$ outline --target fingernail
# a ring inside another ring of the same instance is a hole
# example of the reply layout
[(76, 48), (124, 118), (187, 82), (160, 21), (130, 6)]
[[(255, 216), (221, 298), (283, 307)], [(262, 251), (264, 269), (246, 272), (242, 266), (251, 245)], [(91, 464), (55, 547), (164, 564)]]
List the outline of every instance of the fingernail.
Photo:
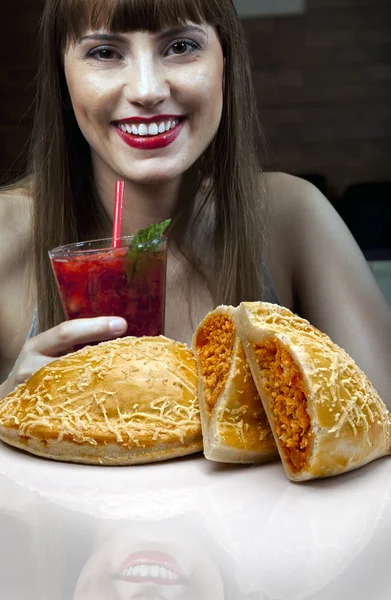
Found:
[(115, 318), (110, 320), (109, 326), (112, 333), (116, 334), (123, 333), (125, 329), (126, 325), (125, 321), (123, 319), (119, 318)]

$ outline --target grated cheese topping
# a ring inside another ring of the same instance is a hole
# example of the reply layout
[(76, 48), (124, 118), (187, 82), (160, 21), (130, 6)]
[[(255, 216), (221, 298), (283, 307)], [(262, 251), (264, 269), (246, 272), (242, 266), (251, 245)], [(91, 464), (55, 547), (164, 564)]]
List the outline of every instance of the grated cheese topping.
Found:
[(68, 355), (44, 367), (7, 397), (0, 406), (0, 438), (2, 428), (17, 429), (19, 436), (71, 441), (80, 444), (100, 445), (115, 442), (125, 448), (147, 448), (156, 443), (183, 443), (189, 438), (201, 437), (199, 409), (197, 397), (197, 375), (195, 357), (187, 346), (161, 336), (154, 338), (124, 338), (89, 347)]

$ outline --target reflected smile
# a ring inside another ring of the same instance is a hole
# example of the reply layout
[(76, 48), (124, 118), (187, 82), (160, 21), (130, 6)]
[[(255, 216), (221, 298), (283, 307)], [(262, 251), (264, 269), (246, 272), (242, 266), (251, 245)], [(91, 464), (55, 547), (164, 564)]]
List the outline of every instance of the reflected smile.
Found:
[(139, 583), (154, 583), (161, 586), (172, 586), (185, 585), (188, 583), (187, 578), (183, 570), (177, 561), (167, 553), (152, 551), (147, 552), (142, 552), (131, 555), (125, 560), (114, 575), (114, 579), (126, 582)]
[(183, 578), (179, 576), (176, 572), (166, 567), (155, 564), (143, 564), (141, 565), (135, 565), (122, 570), (120, 574), (115, 575), (115, 579), (135, 583), (141, 583), (152, 582), (158, 585), (183, 585), (185, 582)]

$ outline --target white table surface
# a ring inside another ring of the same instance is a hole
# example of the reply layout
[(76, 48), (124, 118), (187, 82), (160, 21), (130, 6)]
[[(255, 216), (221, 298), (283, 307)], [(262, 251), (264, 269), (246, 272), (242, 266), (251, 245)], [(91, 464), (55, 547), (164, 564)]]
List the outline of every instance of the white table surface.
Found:
[[(44, 460), (14, 449), (0, 442), (0, 600), (7, 600), (224, 600), (250, 599), (301, 600), (391, 600), (391, 457), (382, 459), (354, 472), (331, 479), (301, 484), (288, 482), (280, 463), (258, 466), (227, 466), (209, 462), (199, 455), (187, 459), (137, 467), (93, 467)], [(143, 561), (157, 562), (156, 551), (179, 563), (187, 580), (176, 586), (164, 580), (141, 582), (118, 581), (113, 576), (130, 555), (141, 557)]]

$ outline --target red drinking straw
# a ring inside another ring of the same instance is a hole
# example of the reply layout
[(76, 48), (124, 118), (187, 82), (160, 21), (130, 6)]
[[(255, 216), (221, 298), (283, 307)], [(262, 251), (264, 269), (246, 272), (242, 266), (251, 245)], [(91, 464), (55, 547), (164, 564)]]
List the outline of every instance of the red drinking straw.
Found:
[(124, 194), (124, 181), (117, 181), (115, 189), (114, 214), (113, 226), (112, 241), (112, 247), (116, 248), (120, 247), (121, 242), (122, 224), (123, 204)]

